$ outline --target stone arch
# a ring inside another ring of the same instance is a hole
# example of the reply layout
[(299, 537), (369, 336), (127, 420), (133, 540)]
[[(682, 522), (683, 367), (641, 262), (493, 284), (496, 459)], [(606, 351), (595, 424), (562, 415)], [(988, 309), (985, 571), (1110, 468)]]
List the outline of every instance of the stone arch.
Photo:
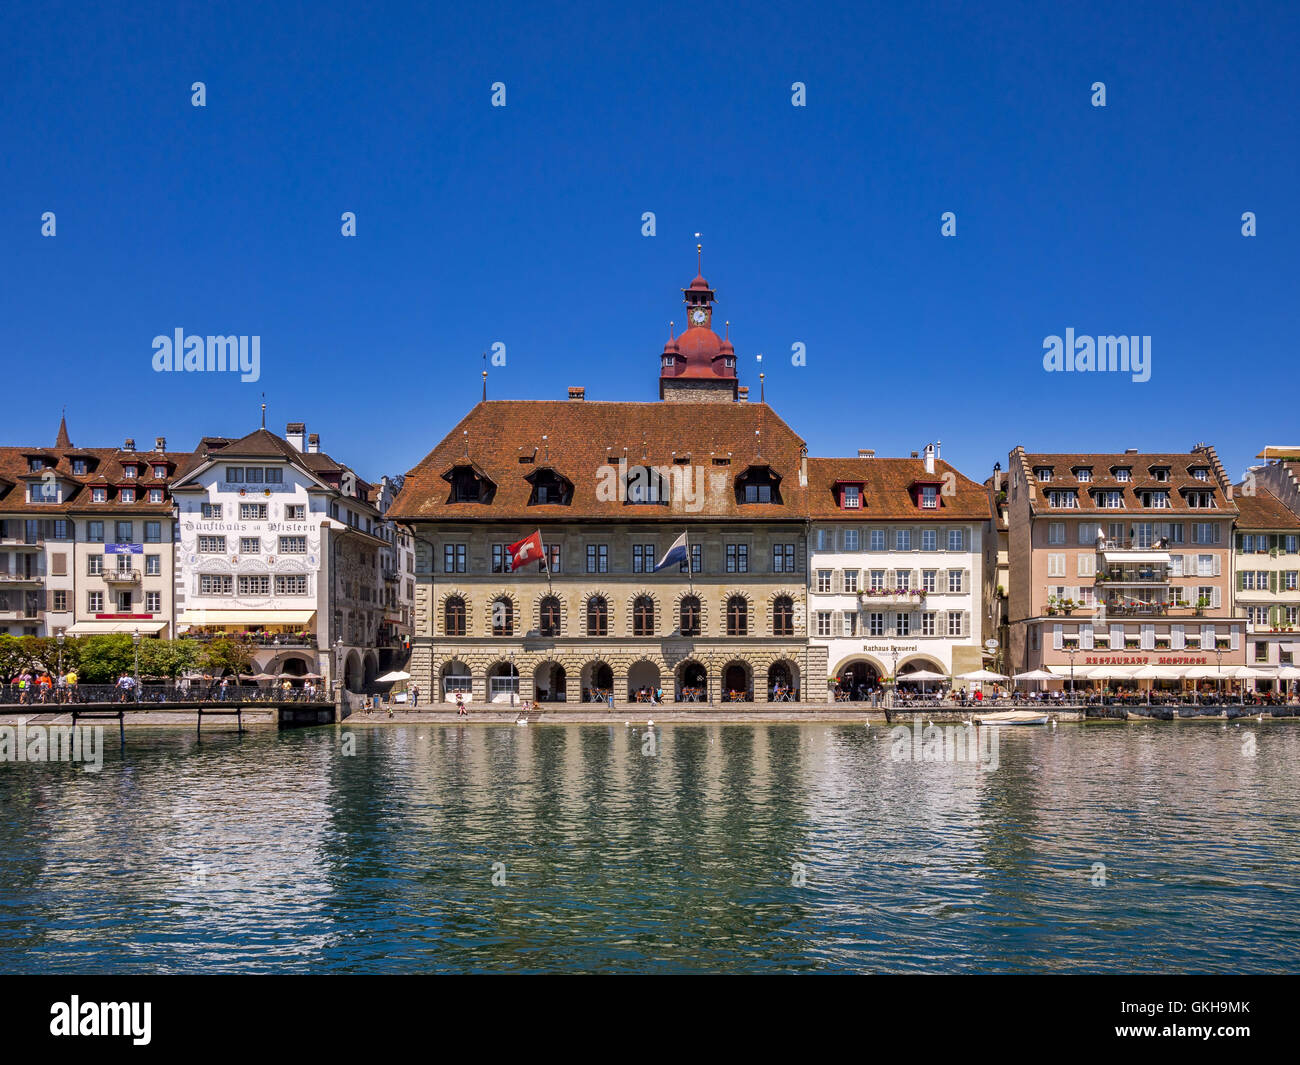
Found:
[[(290, 678), (282, 678), (279, 683), (286, 679), (296, 677), (300, 678), (313, 671), (313, 664), (307, 655), (301, 652), (288, 652), (278, 655), (272, 659), (263, 667), (263, 671), (278, 678), (280, 674), (289, 674)], [(295, 682), (291, 679), (291, 683), (302, 684), (300, 680)]]
[(741, 599), (745, 602), (746, 625), (745, 635), (754, 636), (758, 621), (755, 611), (753, 595), (742, 589), (733, 589), (725, 592), (722, 597), (722, 609), (720, 619), (720, 629), (725, 634), (729, 632), (730, 618), (730, 606), (733, 600), (737, 598)]
[(688, 701), (687, 689), (694, 689), (689, 700), (697, 702), (707, 702), (709, 698), (709, 676), (707, 666), (697, 658), (686, 658), (677, 664), (673, 672), (676, 698), (680, 702)]
[(644, 656), (629, 665), (626, 675), (627, 697), (629, 702), (637, 702), (637, 692), (643, 688), (649, 688), (651, 696), (661, 686), (663, 672), (662, 665), (649, 656)]
[(680, 628), (681, 610), (683, 602), (688, 598), (692, 597), (699, 603), (699, 631), (701, 636), (709, 632), (709, 599), (698, 590), (693, 591), (688, 587), (679, 591), (673, 598), (672, 605), (671, 631), (678, 631)]
[(522, 620), (516, 595), (508, 589), (501, 589), (486, 596), (483, 605), (483, 632), (488, 635), (494, 635), (493, 616), (496, 602), (504, 600), (510, 604), (511, 618), (511, 636), (518, 636)]
[(544, 602), (551, 599), (557, 601), (559, 610), (559, 630), (549, 638), (570, 636), (569, 606), (567, 598), (555, 591), (545, 591), (535, 597), (532, 606), (530, 629), (541, 634), (542, 609)]
[[(862, 653), (855, 653), (842, 658), (831, 671), (832, 678), (846, 678), (841, 690), (847, 691), (851, 700), (857, 699), (861, 693), (859, 689), (865, 687), (873, 687), (882, 682), (884, 677), (889, 675), (889, 670), (878, 658)], [(831, 680), (831, 691), (835, 686), (835, 679)]]
[(751, 662), (741, 657), (735, 657), (726, 661), (721, 668), (721, 697), (723, 701), (750, 701), (753, 690), (754, 670)]
[(777, 600), (784, 597), (789, 599), (791, 603), (793, 628), (789, 636), (799, 636), (803, 628), (803, 622), (805, 618), (802, 590), (783, 586), (773, 591), (764, 598), (764, 606), (763, 631), (775, 635), (776, 607)]
[(625, 635), (630, 636), (634, 635), (634, 606), (638, 599), (644, 597), (649, 599), (653, 607), (653, 632), (660, 635), (663, 631), (663, 622), (661, 602), (659, 595), (648, 589), (642, 588), (631, 593), (626, 600)]
[(438, 687), (437, 698), (446, 701), (457, 692), (463, 693), (467, 701), (471, 696), (473, 688), (472, 672), (470, 666), (459, 658), (454, 657), (444, 662), (438, 672)]
[(592, 599), (598, 598), (604, 600), (606, 613), (606, 635), (613, 635), (616, 631), (615, 625), (614, 598), (606, 589), (596, 588), (583, 593), (580, 599), (580, 626), (582, 635), (587, 635), (587, 619), (589, 605)]
[(366, 687), (372, 686), (379, 675), (378, 668), (378, 656), (376, 652), (372, 650), (365, 653), (363, 659), (363, 667), (364, 683)]
[(766, 671), (766, 697), (768, 701), (786, 701), (778, 689), (784, 688), (789, 701), (802, 701), (802, 688), (799, 666), (796, 660), (790, 657), (777, 657), (768, 664)]
[(614, 690), (614, 673), (612, 663), (601, 657), (594, 657), (586, 661), (581, 667), (578, 673), (581, 692), (580, 697), (585, 700), (598, 701), (595, 697), (596, 690), (603, 692)]
[(911, 654), (899, 661), (898, 668), (900, 676), (910, 671), (925, 670), (945, 674), (949, 672), (936, 657), (930, 654), (922, 652)]
[(345, 658), (343, 673), (344, 686), (350, 693), (361, 693), (364, 681), (364, 667), (362, 657), (358, 651), (354, 649), (348, 652)]
[[(490, 663), (484, 671), (487, 698), (490, 703), (512, 703), (518, 701), (520, 672), (517, 663), (512, 663), (508, 657), (502, 656)], [(513, 680), (513, 685), (504, 682)]]
[(440, 593), (436, 601), (434, 621), (435, 631), (438, 635), (446, 636), (446, 606), (449, 599), (459, 598), (465, 606), (466, 637), (474, 634), (474, 628), (472, 624), (471, 607), (472, 600), (470, 596), (465, 590), (457, 588), (451, 588)]
[(540, 702), (566, 702), (567, 698), (570, 675), (564, 664), (555, 658), (548, 657), (535, 665), (532, 671), (534, 698)]

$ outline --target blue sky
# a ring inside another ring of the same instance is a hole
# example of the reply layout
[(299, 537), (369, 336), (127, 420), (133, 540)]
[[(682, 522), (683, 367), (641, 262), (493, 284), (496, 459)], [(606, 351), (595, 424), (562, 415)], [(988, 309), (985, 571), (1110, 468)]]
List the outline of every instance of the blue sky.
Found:
[[(977, 4), (959, 5), (357, 5), (265, 3), (5, 6), (0, 24), (0, 352), (6, 382), (2, 443), (51, 443), (63, 403), (77, 444), (166, 436), (172, 449), (256, 428), (264, 390), (271, 429), (302, 419), (330, 452), (368, 477), (410, 469), (480, 395), (481, 352), (503, 342), (508, 363), (489, 378), (493, 398), (558, 398), (580, 383), (590, 399), (656, 399), (658, 356), (695, 267), (694, 232), (704, 233), (704, 273), (719, 293), (718, 319), (731, 319), (742, 379), (758, 393), (754, 354), (764, 351), (768, 399), (818, 454), (903, 454), (941, 438), (944, 457), (978, 480), (1017, 443), (1035, 450), (1184, 450), (1203, 438), (1215, 444), (1234, 478), (1265, 443), (1297, 443), (1297, 212), (1300, 10), (1296, 5)], [(152, 337), (174, 331), (261, 336), (261, 381), (152, 371)], [(1043, 339), (1070, 327), (1078, 333), (1151, 335), (1152, 379), (1043, 372)], [(339, 234), (343, 211), (357, 213), (357, 237)], [(956, 212), (957, 236), (940, 236), (942, 212)], [(1256, 212), (1258, 236), (1241, 236), (1242, 212)], [(57, 236), (40, 236), (43, 211), (56, 212)], [(206, 83), (207, 107), (191, 107), (192, 82)], [(642, 212), (656, 212), (657, 236), (641, 236)], [(806, 83), (807, 107), (791, 106), (793, 82)], [(1106, 107), (1091, 106), (1092, 82), (1106, 83)], [(495, 81), (506, 83), (506, 107), (490, 106)], [(793, 343), (806, 345), (807, 366), (791, 366)]]

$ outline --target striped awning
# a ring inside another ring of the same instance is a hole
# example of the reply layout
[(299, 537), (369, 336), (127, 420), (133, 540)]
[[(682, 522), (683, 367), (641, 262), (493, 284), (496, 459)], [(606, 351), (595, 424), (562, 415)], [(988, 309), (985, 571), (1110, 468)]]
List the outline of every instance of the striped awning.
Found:
[(67, 628), (66, 633), (73, 636), (108, 634), (130, 634), (138, 630), (141, 634), (154, 635), (166, 628), (166, 622), (119, 620), (121, 621), (86, 621), (78, 622)]

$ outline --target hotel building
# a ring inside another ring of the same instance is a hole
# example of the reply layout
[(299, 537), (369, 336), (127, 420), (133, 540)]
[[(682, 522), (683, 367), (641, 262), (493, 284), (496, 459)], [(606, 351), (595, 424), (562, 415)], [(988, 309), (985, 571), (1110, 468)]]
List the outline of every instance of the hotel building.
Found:
[(1089, 668), (1160, 666), (1166, 670), (1161, 683), (1179, 684), (1194, 667), (1245, 664), (1245, 618), (1235, 613), (1232, 579), (1233, 528), (1238, 513), (1232, 486), (1213, 448), (1202, 443), (1186, 453), (1041, 454), (1018, 447), (1008, 455), (1008, 518), (1011, 585), (1009, 601), (1010, 667), (1015, 673), (1040, 667), (1068, 678), (1073, 663), (1077, 683)]
[(808, 460), (810, 535), (809, 642), (825, 654), (830, 677), (855, 694), (895, 674), (905, 683), (910, 672), (959, 673), (981, 669), (984, 536), (989, 517), (986, 490), (942, 461), (936, 445), (927, 445), (920, 458), (875, 458), (872, 451), (861, 451), (857, 459), (812, 458)]
[(165, 439), (157, 437), (153, 450), (138, 451), (132, 438), (120, 448), (80, 448), (73, 445), (62, 420), (53, 447), (0, 447), (0, 631), (16, 635), (50, 636), (137, 632), (146, 637), (174, 636), (174, 524), (170, 484), (188, 455), (167, 452)]
[(369, 485), (321, 450), (317, 434), (306, 435), (304, 423), (289, 423), (283, 439), (262, 428), (239, 439), (205, 437), (173, 487), (178, 515), (176, 598), (179, 630), (187, 637), (205, 640), (236, 634), (254, 644), (254, 671), (276, 676), (320, 675), (328, 683), (341, 678), (347, 691), (358, 692), (382, 671), (380, 639), (383, 603), (380, 555), (389, 545), (379, 533), (380, 517)]

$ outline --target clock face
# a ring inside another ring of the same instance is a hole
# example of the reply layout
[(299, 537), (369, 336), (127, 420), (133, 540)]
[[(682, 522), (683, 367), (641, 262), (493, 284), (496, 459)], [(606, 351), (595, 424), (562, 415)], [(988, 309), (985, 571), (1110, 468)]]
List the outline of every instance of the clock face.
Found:
[(708, 314), (704, 309), (698, 308), (691, 312), (690, 317), (692, 323), (697, 326), (702, 326), (708, 321)]

